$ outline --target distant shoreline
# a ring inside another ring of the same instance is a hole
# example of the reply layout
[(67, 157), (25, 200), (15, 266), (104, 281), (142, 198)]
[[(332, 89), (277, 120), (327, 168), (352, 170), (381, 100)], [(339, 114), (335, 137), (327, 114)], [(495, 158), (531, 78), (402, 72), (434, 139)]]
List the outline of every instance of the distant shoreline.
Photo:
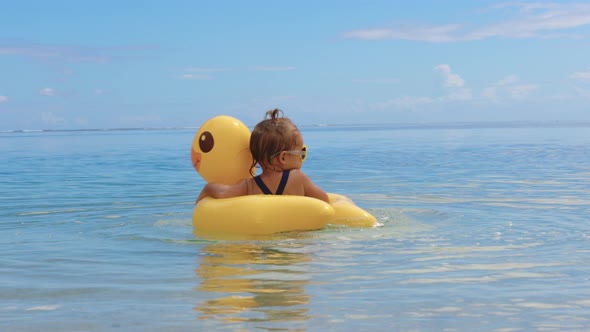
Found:
[[(512, 128), (547, 128), (570, 127), (590, 127), (590, 121), (496, 121), (492, 122), (450, 122), (428, 123), (399, 123), (377, 124), (318, 124), (298, 125), (302, 129), (330, 129), (363, 128), (372, 129), (382, 128), (403, 130), (404, 129), (473, 129)], [(122, 128), (114, 128), (62, 129), (26, 129), (0, 130), (0, 134), (39, 133), (66, 132), (102, 132), (125, 131), (152, 131), (175, 130), (198, 130), (199, 127), (126, 127)]]

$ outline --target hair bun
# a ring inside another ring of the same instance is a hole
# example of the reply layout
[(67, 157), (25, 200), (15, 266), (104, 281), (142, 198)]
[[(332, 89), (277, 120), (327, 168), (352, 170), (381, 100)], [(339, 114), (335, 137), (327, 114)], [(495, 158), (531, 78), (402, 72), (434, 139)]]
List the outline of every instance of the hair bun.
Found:
[(276, 121), (280, 118), (281, 118), (283, 114), (282, 110), (275, 108), (275, 109), (267, 111), (265, 117), (266, 118), (270, 119), (272, 121)]

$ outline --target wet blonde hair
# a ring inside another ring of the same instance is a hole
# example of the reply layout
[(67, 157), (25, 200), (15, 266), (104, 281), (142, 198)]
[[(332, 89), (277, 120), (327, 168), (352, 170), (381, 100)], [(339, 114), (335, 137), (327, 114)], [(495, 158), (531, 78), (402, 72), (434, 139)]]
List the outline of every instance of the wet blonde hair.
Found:
[(289, 150), (292, 146), (296, 144), (296, 135), (299, 131), (295, 124), (289, 118), (283, 117), (283, 112), (279, 109), (274, 109), (266, 112), (264, 120), (258, 123), (254, 128), (251, 134), (250, 143), (250, 150), (253, 157), (252, 169), (258, 164), (270, 164), (273, 156), (282, 151)]

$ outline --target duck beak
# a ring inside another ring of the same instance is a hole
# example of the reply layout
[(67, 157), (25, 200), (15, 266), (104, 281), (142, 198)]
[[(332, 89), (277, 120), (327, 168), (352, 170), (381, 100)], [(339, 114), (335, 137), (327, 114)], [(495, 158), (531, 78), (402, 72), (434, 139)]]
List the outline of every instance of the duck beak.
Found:
[(197, 171), (198, 172), (200, 167), (201, 159), (201, 153), (197, 152), (193, 149), (191, 149), (191, 159), (194, 167)]

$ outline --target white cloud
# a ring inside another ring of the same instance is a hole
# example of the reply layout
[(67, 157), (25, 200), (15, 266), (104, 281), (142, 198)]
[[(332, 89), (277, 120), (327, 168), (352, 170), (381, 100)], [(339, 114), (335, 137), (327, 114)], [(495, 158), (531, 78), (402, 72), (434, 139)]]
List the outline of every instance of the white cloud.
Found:
[(95, 89), (95, 91), (94, 91), (96, 95), (102, 95), (107, 93), (107, 91), (103, 89)]
[(590, 71), (586, 71), (588, 72), (574, 72), (574, 73), (570, 75), (570, 78), (578, 80), (586, 81), (590, 81)]
[(483, 89), (481, 95), (485, 98), (497, 100), (501, 98), (507, 98), (511, 99), (522, 100), (528, 98), (530, 94), (538, 88), (538, 86), (534, 84), (519, 84), (520, 80), (518, 76), (514, 74), (510, 74), (497, 81), (493, 86), (489, 87)]
[(443, 75), (443, 77), (445, 80), (445, 87), (454, 88), (462, 87), (465, 85), (465, 81), (457, 74), (452, 73), (451, 70), (450, 66), (447, 64), (441, 64), (436, 66), (435, 65), (435, 70), (439, 72)]
[(186, 72), (199, 73), (208, 73), (217, 72), (228, 71), (228, 69), (224, 68), (206, 68), (188, 67), (190, 68), (185, 68), (182, 70)]
[(289, 66), (256, 66), (252, 68), (252, 69), (256, 71), (291, 71), (295, 69), (295, 67)]
[(224, 68), (217, 68), (195, 67), (187, 67), (182, 70), (184, 73), (178, 77), (187, 80), (206, 80), (212, 78), (207, 74), (226, 71), (230, 69)]
[(64, 122), (64, 118), (57, 116), (51, 112), (42, 112), (41, 115), (41, 121), (46, 124), (55, 124)]
[[(435, 97), (425, 97), (407, 96), (391, 99), (384, 102), (373, 104), (372, 107), (379, 109), (402, 109), (413, 110), (429, 104), (438, 105), (449, 103), (474, 101), (474, 92), (458, 74), (454, 73), (450, 65), (446, 64), (439, 64), (433, 68), (437, 73), (441, 74), (444, 80), (443, 85), (445, 93), (441, 96)], [(505, 76), (497, 81), (491, 86), (482, 89), (478, 94), (482, 101), (500, 102), (503, 100), (515, 100), (520, 101), (525, 100), (530, 97), (532, 93), (538, 89), (538, 84), (522, 83), (517, 75), (511, 74)], [(585, 96), (589, 95), (587, 90), (578, 89), (578, 94)]]
[(517, 85), (509, 87), (508, 90), (509, 95), (514, 99), (523, 100), (521, 99), (526, 99), (529, 95), (530, 93), (537, 89), (537, 86), (533, 84), (525, 84), (521, 85)]
[[(557, 34), (552, 31), (558, 31), (571, 29), (586, 25), (590, 25), (590, 4), (586, 3), (570, 3), (566, 4), (552, 3), (535, 3), (513, 2), (506, 2), (491, 7), (490, 10), (503, 10), (515, 8), (516, 12), (513, 19), (493, 24), (476, 30), (467, 35), (467, 39), (479, 40), (492, 37), (515, 38), (541, 38), (568, 37), (569, 35)], [(579, 36), (571, 34), (569, 37), (577, 38)]]
[(190, 80), (205, 80), (211, 78), (207, 75), (202, 75), (188, 74), (184, 74), (180, 76), (180, 78)]
[[(103, 64), (111, 62), (115, 58), (121, 57), (120, 52), (131, 52), (135, 53), (156, 48), (157, 47), (148, 45), (107, 47), (91, 47), (78, 45), (42, 44), (36, 43), (0, 43), (0, 56), (7, 55), (32, 58), (46, 62), (55, 63), (88, 63)], [(64, 73), (68, 75), (72, 73), (68, 68)]]
[(519, 80), (518, 76), (513, 74), (511, 75), (505, 76), (505, 77), (499, 80), (496, 84), (498, 86), (504, 86), (514, 84), (518, 82)]
[(436, 26), (412, 25), (400, 26), (393, 28), (360, 29), (347, 32), (343, 35), (348, 38), (371, 40), (408, 40), (430, 42), (455, 42), (481, 40), (491, 38), (581, 38), (576, 34), (572, 34), (569, 30), (579, 27), (590, 25), (590, 3), (571, 3), (567, 4), (553, 3), (539, 3), (507, 2), (490, 7), (483, 11), (488, 17), (490, 12), (502, 11), (504, 17), (508, 11), (509, 19), (474, 28), (468, 28), (461, 24), (447, 24)]
[(373, 106), (380, 109), (387, 108), (397, 108), (409, 110), (412, 110), (424, 105), (430, 104), (434, 101), (429, 97), (423, 97), (405, 96), (398, 98), (392, 99), (385, 102), (374, 104)]
[(39, 92), (39, 94), (46, 96), (48, 96), (52, 97), (57, 95), (56, 91), (54, 89), (50, 88), (42, 88)]
[(396, 78), (374, 78), (372, 79), (355, 79), (351, 82), (357, 83), (366, 84), (395, 84), (400, 83), (400, 80)]
[[(189, 67), (182, 69), (183, 73), (178, 77), (186, 80), (207, 80), (212, 78), (209, 74), (219, 72), (228, 71), (231, 69), (225, 68), (217, 68), (195, 67)], [(292, 66), (254, 66), (247, 68), (247, 70), (260, 71), (291, 71), (296, 68)]]
[(450, 25), (434, 26), (421, 26), (419, 25), (403, 26), (393, 29), (386, 28), (353, 30), (345, 33), (345, 37), (354, 39), (377, 40), (387, 39), (402, 40), (417, 40), (429, 42), (448, 42), (453, 41), (453, 37), (450, 36), (451, 33), (459, 29), (461, 25), (455, 24), (448, 24)]
[(577, 94), (583, 97), (590, 99), (590, 90), (581, 88), (579, 87), (574, 86), (573, 88)]
[(483, 98), (490, 99), (496, 99), (497, 95), (496, 88), (494, 87), (487, 87), (482, 90), (481, 95)]
[(28, 57), (46, 60), (55, 60), (67, 62), (84, 62), (105, 63), (110, 61), (110, 57), (101, 55), (99, 50), (78, 46), (51, 45), (37, 44), (32, 43), (28, 44), (8, 44), (0, 45), (0, 55), (11, 55)]
[(472, 98), (472, 93), (471, 89), (465, 88), (461, 88), (459, 89), (453, 89), (449, 91), (447, 96), (442, 99), (442, 100), (455, 101), (460, 101), (471, 100)]
[(447, 88), (447, 95), (438, 99), (443, 102), (454, 101), (464, 101), (472, 99), (472, 93), (471, 89), (466, 87), (465, 80), (461, 78), (458, 74), (452, 72), (450, 65), (446, 64), (441, 64), (434, 67), (435, 71), (441, 74), (444, 80), (444, 87)]
[(6, 96), (0, 95), (0, 103), (5, 102), (7, 102), (8, 101), (8, 97)]
[(74, 121), (77, 125), (82, 126), (88, 126), (89, 122), (88, 118), (84, 117), (76, 117)]

